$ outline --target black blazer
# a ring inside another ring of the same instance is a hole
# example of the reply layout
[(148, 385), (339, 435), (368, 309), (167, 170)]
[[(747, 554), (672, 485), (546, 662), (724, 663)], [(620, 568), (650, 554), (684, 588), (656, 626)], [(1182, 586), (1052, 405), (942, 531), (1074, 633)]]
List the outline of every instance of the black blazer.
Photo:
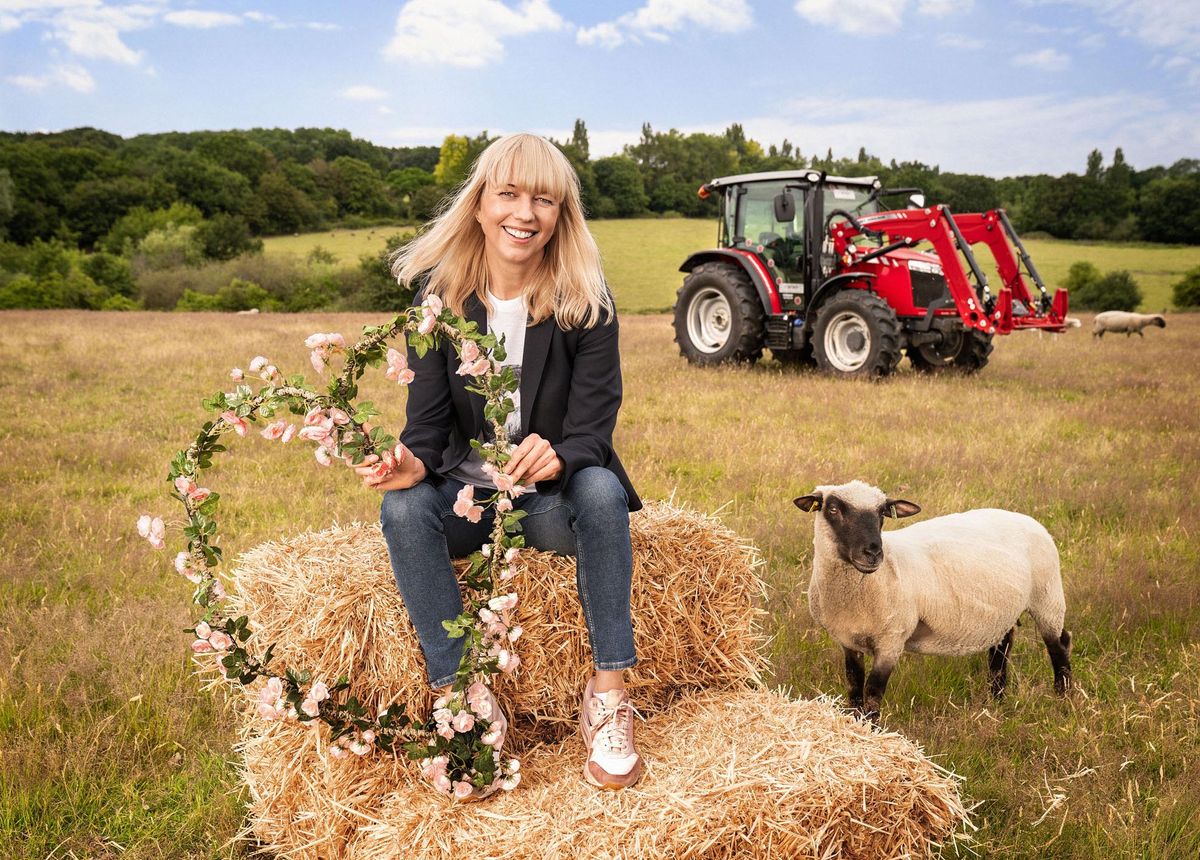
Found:
[[(553, 316), (526, 329), (520, 386), (522, 426), (527, 433), (536, 433), (549, 441), (565, 466), (559, 479), (537, 483), (538, 493), (554, 494), (569, 482), (574, 473), (588, 466), (602, 466), (615, 473), (626, 492), (630, 512), (643, 507), (612, 445), (612, 435), (623, 396), (618, 347), (618, 323), (615, 315), (591, 328), (561, 329)], [(465, 390), (471, 378), (457, 375), (458, 360), (453, 345), (447, 339), (420, 359), (410, 346), (407, 360), (416, 377), (409, 387), (406, 411), (407, 421), (400, 440), (425, 464), (428, 482), (441, 483), (444, 474), (462, 462), (471, 451), (469, 439), (479, 438), (484, 425), (483, 397)], [(486, 308), (474, 295), (465, 302), (464, 315), (486, 333)]]

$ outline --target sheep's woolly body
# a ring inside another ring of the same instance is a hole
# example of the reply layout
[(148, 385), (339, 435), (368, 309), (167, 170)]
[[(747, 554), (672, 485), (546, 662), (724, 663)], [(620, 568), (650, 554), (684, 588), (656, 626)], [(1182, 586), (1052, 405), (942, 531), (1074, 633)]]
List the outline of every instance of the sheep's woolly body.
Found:
[[(816, 518), (814, 567), (809, 589), (810, 608), (815, 619), (845, 648), (872, 653), (877, 658), (893, 663), (904, 650), (929, 654), (958, 655), (976, 653), (998, 643), (1012, 627), (1021, 613), (1028, 610), (1042, 636), (1059, 637), (1065, 613), (1058, 552), (1050, 535), (1039, 523), (1025, 515), (997, 509), (981, 509), (931, 519), (896, 531), (883, 533), (884, 561), (875, 573), (863, 574), (837, 556), (832, 530), (822, 515)], [(867, 509), (879, 507), (886, 500), (882, 492), (858, 481), (848, 485), (818, 488), (825, 493), (834, 492), (844, 503)]]
[(1105, 333), (1124, 333), (1129, 334), (1136, 333), (1140, 335), (1143, 328), (1152, 325), (1165, 328), (1165, 320), (1161, 314), (1145, 314), (1121, 311), (1106, 311), (1097, 315), (1094, 320), (1093, 331), (1093, 336), (1101, 336)]

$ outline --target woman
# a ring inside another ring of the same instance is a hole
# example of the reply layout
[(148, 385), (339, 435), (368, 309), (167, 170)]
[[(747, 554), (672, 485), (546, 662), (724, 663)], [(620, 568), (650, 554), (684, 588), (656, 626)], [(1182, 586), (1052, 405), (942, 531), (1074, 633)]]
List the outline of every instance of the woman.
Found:
[[(536, 135), (516, 134), (497, 139), (480, 157), (465, 184), (421, 236), (398, 253), (393, 270), (402, 283), (425, 280), (423, 295), (435, 294), (454, 312), (478, 323), (480, 330), (504, 335), (507, 358), (521, 380), (506, 430), (516, 447), (505, 471), (528, 491), (516, 499), (527, 545), (577, 557), (577, 588), (586, 618), (595, 670), (583, 693), (579, 718), (587, 752), (583, 775), (593, 786), (616, 790), (636, 783), (643, 765), (634, 743), (633, 710), (624, 688), (623, 671), (636, 663), (630, 612), (632, 561), (628, 514), (642, 506), (611, 444), (622, 395), (616, 314), (602, 274), (598, 249), (584, 222), (576, 173), (556, 147)], [(420, 359), (410, 348), (408, 359), (416, 378), (409, 387), (403, 456), (393, 472), (379, 480), (366, 465), (357, 469), (368, 486), (384, 492), (381, 519), (397, 584), (421, 642), (432, 687), (448, 687), (460, 661), (462, 640), (449, 638), (441, 623), (463, 611), (451, 560), (479, 549), (489, 539), (489, 516), (474, 524), (452, 513), (457, 494), (467, 483), (491, 492), (496, 488), (469, 440), (488, 441), (481, 396), (465, 391), (470, 379), (458, 375), (453, 345), (446, 342)]]

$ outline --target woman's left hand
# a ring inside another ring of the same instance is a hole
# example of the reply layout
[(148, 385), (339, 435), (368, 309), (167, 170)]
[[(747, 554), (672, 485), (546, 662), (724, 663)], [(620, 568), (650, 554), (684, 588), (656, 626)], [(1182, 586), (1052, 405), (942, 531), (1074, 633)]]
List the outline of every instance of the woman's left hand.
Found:
[(516, 484), (527, 484), (557, 479), (561, 474), (564, 465), (549, 442), (537, 434), (528, 434), (512, 453), (511, 458), (505, 468), (505, 472), (510, 475)]

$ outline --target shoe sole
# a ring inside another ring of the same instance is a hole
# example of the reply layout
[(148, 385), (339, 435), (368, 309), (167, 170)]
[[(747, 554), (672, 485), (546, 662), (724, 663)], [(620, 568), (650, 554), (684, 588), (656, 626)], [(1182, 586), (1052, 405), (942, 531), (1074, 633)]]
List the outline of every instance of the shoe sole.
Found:
[(598, 780), (593, 776), (589, 767), (590, 761), (591, 745), (585, 731), (582, 718), (579, 723), (579, 732), (585, 748), (586, 755), (583, 767), (583, 775), (586, 782), (596, 788), (606, 791), (617, 791), (632, 787), (641, 779), (643, 764), (640, 756), (634, 769), (625, 778), (629, 782), (605, 783)]

